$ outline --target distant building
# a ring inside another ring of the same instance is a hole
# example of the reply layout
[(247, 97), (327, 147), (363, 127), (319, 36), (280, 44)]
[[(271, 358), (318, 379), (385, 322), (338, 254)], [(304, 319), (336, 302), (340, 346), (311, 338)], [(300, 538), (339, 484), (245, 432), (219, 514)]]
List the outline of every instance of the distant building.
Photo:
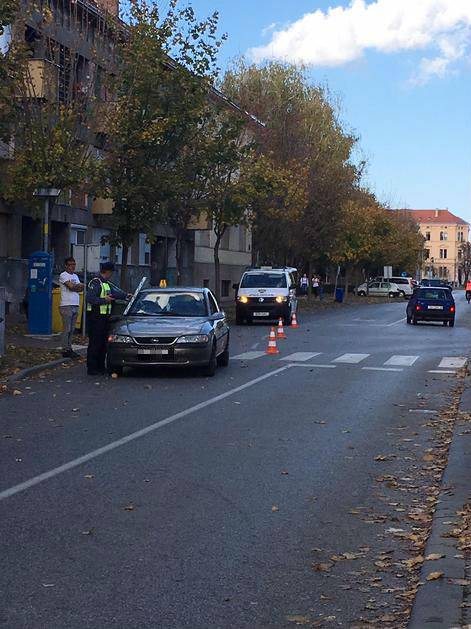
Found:
[(439, 209), (431, 210), (403, 210), (415, 220), (419, 227), (421, 233), (425, 238), (421, 272), (423, 277), (434, 277), (461, 284), (463, 276), (460, 245), (469, 240), (469, 233), (470, 225), (463, 219), (455, 215), (448, 210)]

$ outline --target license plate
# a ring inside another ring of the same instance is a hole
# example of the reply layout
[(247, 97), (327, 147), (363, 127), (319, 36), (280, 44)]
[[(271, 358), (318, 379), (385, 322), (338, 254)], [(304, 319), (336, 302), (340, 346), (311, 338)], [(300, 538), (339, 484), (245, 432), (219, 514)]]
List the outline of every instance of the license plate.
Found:
[(163, 349), (138, 349), (138, 355), (167, 355), (169, 354), (169, 350)]
[(430, 306), (429, 304), (428, 309), (439, 310), (443, 310), (443, 306), (431, 305)]
[(267, 317), (269, 316), (269, 312), (254, 312), (253, 315), (255, 317)]

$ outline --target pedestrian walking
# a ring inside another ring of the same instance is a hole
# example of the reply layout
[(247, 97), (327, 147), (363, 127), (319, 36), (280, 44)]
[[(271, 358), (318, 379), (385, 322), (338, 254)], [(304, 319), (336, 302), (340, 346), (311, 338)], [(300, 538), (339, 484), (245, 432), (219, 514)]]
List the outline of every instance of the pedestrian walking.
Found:
[(87, 317), (89, 342), (87, 354), (87, 375), (97, 375), (105, 372), (105, 365), (108, 329), (109, 320), (112, 308), (112, 302), (116, 299), (129, 299), (132, 295), (128, 294), (112, 284), (110, 279), (114, 271), (114, 264), (110, 262), (101, 264), (100, 274), (89, 282), (87, 289)]
[(80, 293), (84, 291), (84, 286), (80, 281), (78, 276), (75, 272), (76, 264), (74, 257), (67, 257), (64, 263), (65, 270), (59, 275), (59, 281), (61, 294), (59, 310), (62, 320), (63, 327), (62, 342), (62, 356), (76, 358), (80, 355), (73, 351), (72, 346), (72, 340), (79, 311), (80, 301)]
[(301, 278), (300, 283), (301, 294), (303, 295), (307, 295), (308, 290), (309, 282), (307, 275), (308, 274), (304, 274)]
[(314, 276), (313, 276), (311, 281), (312, 291), (315, 297), (318, 297), (319, 293), (319, 279), (316, 275)]
[(468, 304), (470, 303), (471, 299), (471, 281), (467, 281), (466, 284), (465, 290), (465, 294)]

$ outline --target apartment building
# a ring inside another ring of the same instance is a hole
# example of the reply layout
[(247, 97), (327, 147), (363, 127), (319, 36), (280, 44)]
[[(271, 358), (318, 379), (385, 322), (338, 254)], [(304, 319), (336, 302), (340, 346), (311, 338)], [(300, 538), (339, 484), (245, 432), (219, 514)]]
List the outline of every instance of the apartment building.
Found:
[(421, 277), (436, 277), (461, 285), (463, 277), (461, 245), (469, 240), (469, 223), (446, 209), (436, 209), (432, 210), (405, 210), (419, 225), (420, 231), (424, 238), (424, 251), (421, 264)]
[[(31, 74), (35, 89), (30, 98), (47, 98), (44, 80), (51, 69), (56, 73), (53, 83), (58, 85), (53, 98), (63, 98), (70, 83), (70, 51), (79, 58), (80, 66), (77, 71), (84, 75), (90, 73), (92, 52), (100, 44), (112, 46), (112, 33), (107, 30), (105, 17), (110, 14), (118, 19), (119, 6), (117, 0), (50, 0), (53, 19), (47, 24), (47, 33), (43, 32), (34, 14), (28, 16), (19, 29), (8, 29), (1, 43), (3, 51), (8, 47), (8, 37), (23, 36), (31, 48)], [(64, 258), (73, 254), (78, 260), (78, 271), (82, 270), (86, 247), (91, 271), (101, 262), (112, 260), (117, 264), (117, 275), (121, 261), (121, 248), (112, 246), (105, 240), (110, 233), (113, 205), (110, 199), (95, 198), (83, 191), (63, 190), (50, 209), (50, 250), (54, 255), (55, 273), (61, 272)], [(3, 205), (0, 198), (0, 285), (7, 287), (7, 307), (12, 313), (19, 310), (27, 288), (27, 273), (28, 255), (42, 249), (42, 221), (27, 205)], [(128, 288), (133, 288), (144, 275), (155, 285), (164, 277), (172, 285), (176, 277), (175, 234), (169, 225), (156, 224), (151, 244), (143, 233), (137, 236), (128, 255)], [(212, 250), (213, 234), (210, 224), (195, 222), (186, 233), (183, 249), (183, 282), (187, 284), (207, 285), (214, 289), (214, 274), (212, 270)], [(244, 227), (230, 227), (221, 246), (221, 295), (231, 297), (230, 285), (239, 280), (241, 272), (251, 263), (251, 233)], [(9, 146), (1, 145), (0, 150), (0, 174), (2, 160), (11, 159), (12, 153)], [(55, 55), (53, 60), (49, 59), (45, 44), (46, 38)], [(212, 98), (227, 100), (215, 90)], [(96, 143), (95, 149), (100, 151), (100, 142)]]

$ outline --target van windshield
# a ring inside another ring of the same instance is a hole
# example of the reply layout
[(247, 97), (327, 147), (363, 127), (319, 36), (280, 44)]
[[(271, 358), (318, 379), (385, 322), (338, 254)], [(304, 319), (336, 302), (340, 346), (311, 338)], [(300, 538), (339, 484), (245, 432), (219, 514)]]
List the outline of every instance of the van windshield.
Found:
[(270, 273), (259, 273), (245, 274), (242, 279), (240, 286), (240, 288), (286, 288), (287, 286), (286, 277), (284, 273)]

